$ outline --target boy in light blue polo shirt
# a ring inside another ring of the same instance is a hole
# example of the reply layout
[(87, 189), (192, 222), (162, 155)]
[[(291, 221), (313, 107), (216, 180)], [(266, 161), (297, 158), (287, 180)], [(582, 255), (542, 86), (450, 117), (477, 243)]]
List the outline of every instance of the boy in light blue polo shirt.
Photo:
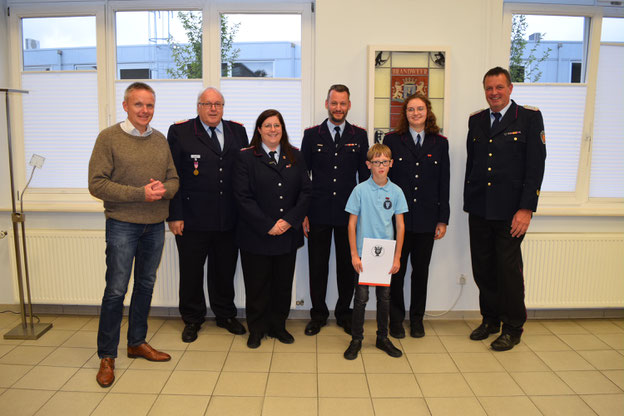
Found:
[[(368, 150), (366, 163), (371, 173), (370, 179), (356, 186), (349, 197), (345, 210), (350, 213), (348, 232), (353, 267), (358, 274), (362, 272), (361, 253), (364, 238), (394, 239), (394, 231), (392, 218), (394, 215), (396, 226), (396, 244), (393, 265), (388, 274), (394, 274), (400, 269), (400, 258), (404, 235), (404, 225), (403, 214), (409, 210), (402, 189), (390, 181), (387, 176), (392, 165), (391, 150), (384, 144), (375, 144)], [(388, 330), (390, 286), (376, 286), (377, 310), (377, 334), (376, 347), (393, 357), (400, 357), (403, 353), (394, 346), (388, 338)], [(355, 289), (354, 306), (352, 318), (352, 341), (343, 356), (350, 361), (356, 358), (362, 346), (365, 309), (369, 294), (369, 286), (357, 284)]]

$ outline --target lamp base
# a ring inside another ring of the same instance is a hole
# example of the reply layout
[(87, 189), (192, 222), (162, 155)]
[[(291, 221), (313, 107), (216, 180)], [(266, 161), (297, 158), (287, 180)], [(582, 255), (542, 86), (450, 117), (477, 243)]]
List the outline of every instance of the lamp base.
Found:
[(45, 333), (53, 327), (52, 323), (36, 323), (32, 325), (27, 324), (25, 328), (22, 324), (20, 324), (8, 332), (4, 334), (4, 339), (34, 340), (38, 339)]

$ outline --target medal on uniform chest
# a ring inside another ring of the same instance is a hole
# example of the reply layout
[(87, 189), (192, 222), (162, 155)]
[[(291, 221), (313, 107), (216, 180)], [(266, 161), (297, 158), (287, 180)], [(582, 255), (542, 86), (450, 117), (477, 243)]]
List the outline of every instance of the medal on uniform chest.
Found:
[(198, 166), (199, 166), (198, 160), (200, 157), (200, 155), (191, 155), (191, 158), (193, 158), (193, 162), (194, 168), (193, 174), (196, 176), (200, 175), (199, 174)]

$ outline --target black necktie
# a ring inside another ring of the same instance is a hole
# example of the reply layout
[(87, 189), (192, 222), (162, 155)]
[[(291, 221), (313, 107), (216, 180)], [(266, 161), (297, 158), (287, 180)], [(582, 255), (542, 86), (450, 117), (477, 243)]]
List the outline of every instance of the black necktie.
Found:
[(271, 160), (271, 164), (277, 164), (276, 156), (277, 152), (275, 151), (270, 151), (269, 154), (269, 156)]
[(336, 145), (337, 145), (341, 137), (340, 134), (340, 127), (337, 126), (334, 128), (335, 132), (334, 140)]
[(496, 130), (499, 126), (500, 125), (501, 113), (497, 112), (493, 112), (492, 115), (493, 115), (495, 119), (491, 127), (491, 131), (496, 131)]
[(221, 147), (218, 139), (216, 133), (216, 127), (209, 126), (209, 128), (211, 131), (211, 138), (215, 144), (218, 151), (221, 151)]
[(421, 142), (421, 138), (420, 134), (417, 134), (416, 142), (416, 146), (417, 150), (420, 150), (422, 145)]

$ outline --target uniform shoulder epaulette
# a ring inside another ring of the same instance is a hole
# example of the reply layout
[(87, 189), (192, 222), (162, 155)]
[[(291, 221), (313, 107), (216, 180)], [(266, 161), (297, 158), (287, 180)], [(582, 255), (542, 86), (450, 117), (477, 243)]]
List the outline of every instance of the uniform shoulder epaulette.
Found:
[(352, 124), (353, 127), (358, 128), (365, 131), (367, 130), (365, 128), (355, 124)]
[(470, 114), (470, 118), (471, 117), (480, 113), (488, 109), (484, 108), (483, 108), (478, 110), (477, 110)]
[(311, 126), (304, 129), (304, 130), (308, 130), (316, 128), (320, 126), (320, 124), (316, 124), (318, 125)]
[(292, 148), (298, 151), (301, 150), (299, 148), (291, 145)]
[(444, 139), (448, 141), (448, 138), (445, 136), (438, 133), (438, 137), (439, 136)]
[(178, 124), (186, 123), (187, 122), (191, 120), (189, 119), (183, 119), (185, 120), (180, 120), (173, 123), (177, 125)]
[(539, 111), (539, 108), (537, 107), (527, 105), (523, 105), (524, 108), (528, 110), (535, 111)]
[(228, 120), (231, 122), (237, 124), (241, 126), (244, 126), (244, 124), (240, 122), (232, 120)]
[(240, 150), (241, 152), (244, 151), (252, 149), (254, 146), (248, 146), (250, 147), (241, 148)]

